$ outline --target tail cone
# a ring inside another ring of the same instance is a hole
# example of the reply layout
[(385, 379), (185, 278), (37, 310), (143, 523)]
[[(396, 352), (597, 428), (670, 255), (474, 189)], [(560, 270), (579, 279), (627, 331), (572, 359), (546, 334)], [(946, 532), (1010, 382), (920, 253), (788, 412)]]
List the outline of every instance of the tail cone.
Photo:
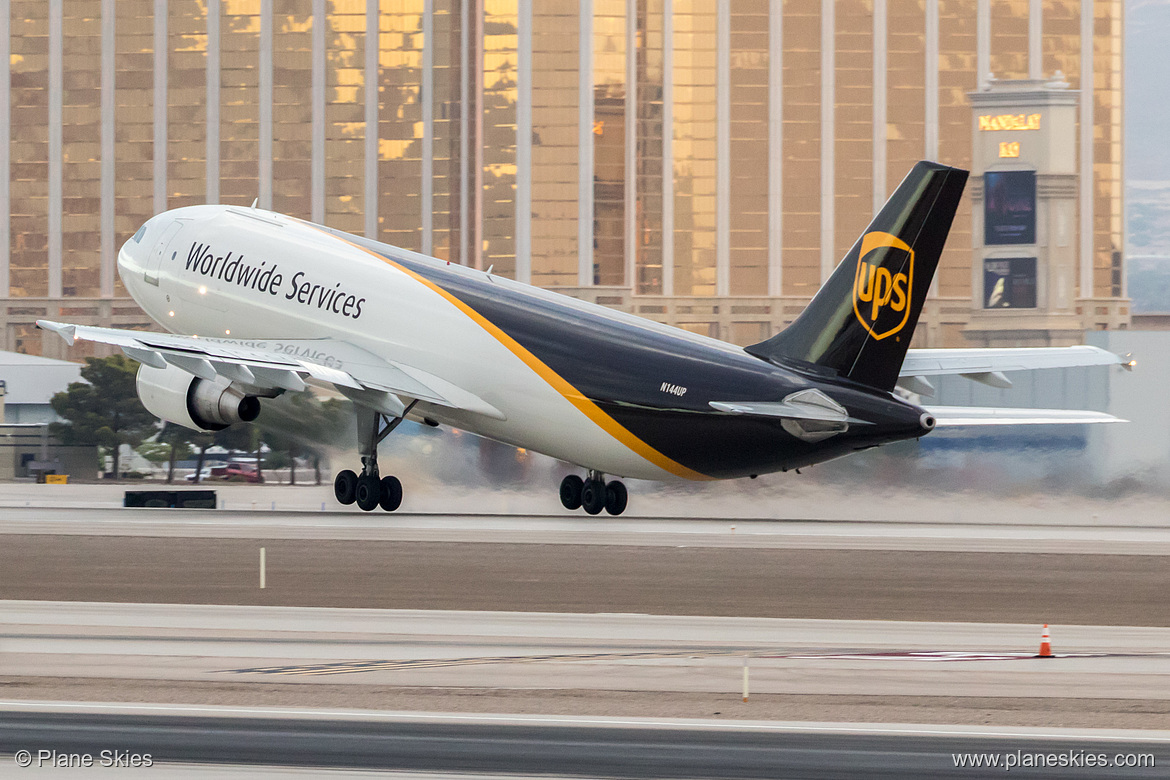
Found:
[(1039, 652), (1035, 657), (1040, 658), (1053, 658), (1054, 656), (1051, 649), (1050, 638), (1050, 634), (1048, 624), (1044, 624)]

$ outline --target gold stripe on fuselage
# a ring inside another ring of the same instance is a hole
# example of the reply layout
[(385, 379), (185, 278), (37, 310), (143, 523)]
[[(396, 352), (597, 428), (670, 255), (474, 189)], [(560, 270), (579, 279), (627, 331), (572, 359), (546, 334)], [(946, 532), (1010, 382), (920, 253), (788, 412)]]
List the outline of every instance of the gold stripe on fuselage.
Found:
[(387, 257), (332, 233), (325, 233), (400, 270), (436, 292), (454, 305), (518, 357), (548, 384), (612, 437), (640, 456), (662, 469), (681, 478), (691, 480), (709, 480), (713, 478), (689, 468), (664, 455), (639, 438), (619, 423), (573, 385), (562, 377), (504, 331), (462, 300), (434, 282)]

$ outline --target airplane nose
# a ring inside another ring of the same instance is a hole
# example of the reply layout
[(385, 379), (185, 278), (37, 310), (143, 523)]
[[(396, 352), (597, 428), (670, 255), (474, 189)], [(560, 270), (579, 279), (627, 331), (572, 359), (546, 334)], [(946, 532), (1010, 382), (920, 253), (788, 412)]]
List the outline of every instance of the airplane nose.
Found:
[(148, 266), (148, 261), (153, 242), (157, 242), (161, 232), (159, 228), (164, 220), (160, 220), (161, 215), (156, 215), (141, 225), (135, 233), (126, 241), (118, 252), (117, 261), (118, 272), (124, 284), (129, 287), (143, 278)]

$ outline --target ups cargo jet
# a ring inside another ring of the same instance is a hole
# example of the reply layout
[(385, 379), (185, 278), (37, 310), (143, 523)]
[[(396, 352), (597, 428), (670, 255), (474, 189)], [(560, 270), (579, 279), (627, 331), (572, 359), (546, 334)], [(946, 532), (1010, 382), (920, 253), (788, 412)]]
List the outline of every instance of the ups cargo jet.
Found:
[(1005, 370), (1122, 363), (1120, 357), (1093, 347), (907, 350), (965, 184), (967, 171), (920, 161), (908, 175), (795, 323), (769, 340), (742, 348), (513, 281), (268, 211), (219, 205), (179, 208), (150, 218), (119, 251), (118, 268), (130, 295), (170, 334), (38, 322), (67, 341), (90, 340), (117, 346), (141, 364), (136, 384), (142, 401), (160, 419), (209, 431), (256, 418), (261, 399), (306, 390), (308, 382), (331, 385), (354, 402), (362, 471), (342, 470), (334, 482), (338, 502), (394, 511), (402, 500), (402, 484), (378, 470), (377, 445), (405, 418), (461, 429), (579, 465), (585, 474), (565, 477), (559, 492), (565, 508), (620, 515), (627, 506), (627, 487), (606, 475), (651, 480), (731, 479), (799, 468), (890, 442), (920, 437), (943, 425), (1113, 422), (1116, 417), (1088, 411), (922, 407), (904, 399), (895, 386), (928, 395), (927, 375), (960, 374), (1002, 385)]

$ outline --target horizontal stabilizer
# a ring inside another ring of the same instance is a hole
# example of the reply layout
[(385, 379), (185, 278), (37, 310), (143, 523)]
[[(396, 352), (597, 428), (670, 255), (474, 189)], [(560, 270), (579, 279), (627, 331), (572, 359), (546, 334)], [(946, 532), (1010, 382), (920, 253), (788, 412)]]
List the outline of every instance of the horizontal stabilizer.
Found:
[(1009, 371), (1105, 365), (1121, 365), (1131, 369), (1135, 362), (1098, 347), (1079, 345), (1067, 347), (925, 349), (909, 349), (900, 370), (900, 376), (932, 376), (952, 374), (974, 375), (993, 374)]
[(925, 410), (934, 417), (936, 428), (999, 425), (1079, 424), (1115, 423), (1128, 421), (1102, 412), (1078, 410), (1013, 408), (929, 406)]

